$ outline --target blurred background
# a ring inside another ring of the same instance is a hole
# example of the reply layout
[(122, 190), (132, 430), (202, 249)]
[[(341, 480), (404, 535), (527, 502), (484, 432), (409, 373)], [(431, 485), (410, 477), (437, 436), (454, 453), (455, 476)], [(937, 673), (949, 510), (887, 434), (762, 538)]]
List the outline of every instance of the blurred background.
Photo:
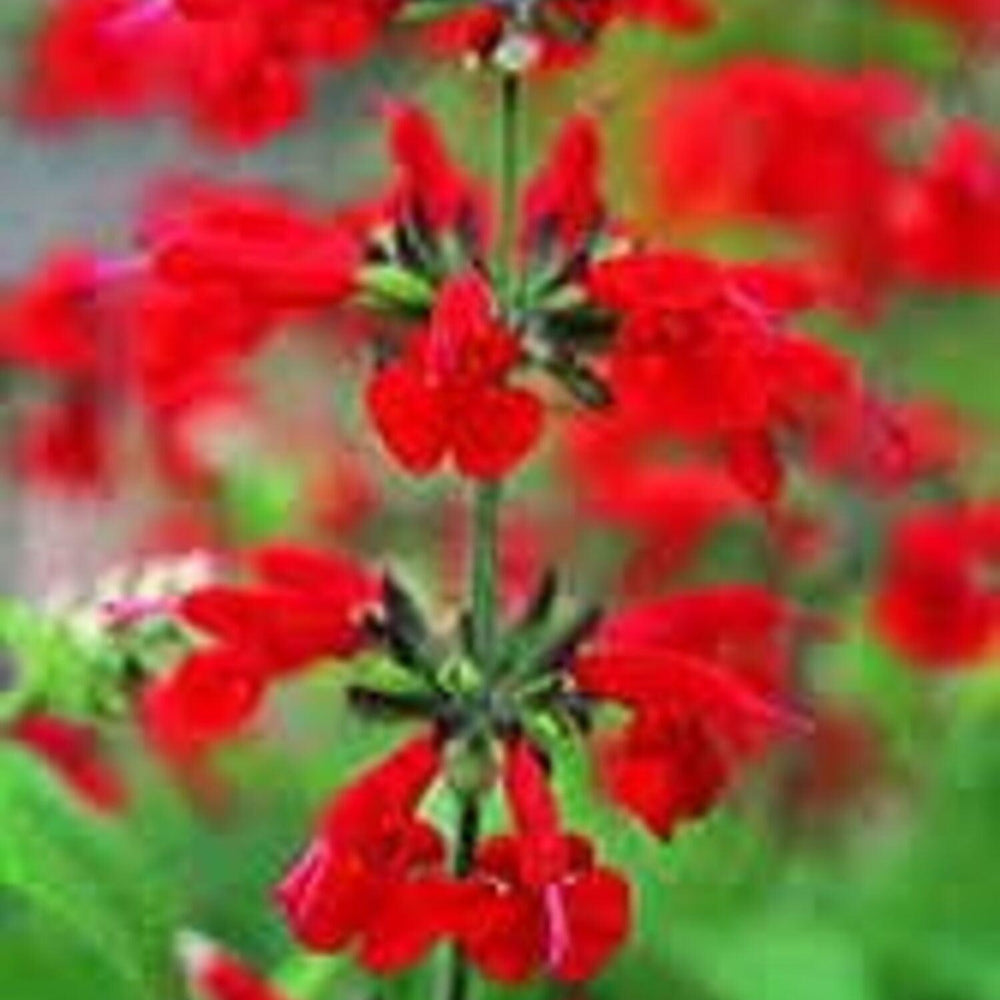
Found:
[[(885, 504), (837, 485), (794, 483), (803, 511), (851, 510), (854, 576), (847, 585), (825, 565), (797, 576), (791, 588), (799, 598), (845, 622), (840, 640), (812, 652), (803, 668), (822, 720), (815, 742), (780, 753), (720, 810), (661, 845), (615, 818), (589, 792), (585, 765), (566, 778), (574, 822), (597, 837), (640, 887), (637, 934), (607, 974), (579, 995), (603, 1000), (999, 1000), (1000, 988), (1000, 663), (950, 673), (921, 671), (874, 632), (869, 606), (886, 540)], [(428, 1000), (431, 971), (421, 969), (377, 991), (348, 960), (310, 960), (295, 954), (269, 902), (270, 888), (304, 839), (317, 805), (377, 748), (379, 738), (341, 708), (340, 681), (323, 673), (283, 691), (261, 724), (261, 738), (227, 750), (219, 762), (224, 803), (166, 780), (127, 731), (112, 739), (134, 806), (116, 823), (84, 811), (22, 761), (0, 777), (0, 883), (30, 875), (41, 888), (29, 895), (0, 889), (0, 996), (7, 1000), (171, 1000), (184, 995), (171, 955), (176, 929), (196, 926), (274, 975), (294, 1000)], [(318, 330), (267, 352), (252, 372), (265, 417), (233, 447), (213, 496), (179, 497), (151, 474), (141, 441), (127, 441), (114, 490), (66, 490), (18, 473), (2, 483), (0, 578), (5, 592), (39, 602), (80, 601), (109, 568), (142, 553), (242, 545), (288, 535), (393, 555), (447, 607), (463, 545), (454, 528), (455, 484), (412, 487), (361, 436), (357, 399), (365, 363)], [(923, 107), (887, 140), (900, 162), (932, 146), (944, 120), (972, 117), (996, 140), (1000, 119), (1000, 61), (995, 4), (973, 21), (974, 4), (869, 0), (719, 0), (721, 23), (703, 36), (669, 38), (636, 29), (615, 30), (593, 64), (541, 84), (528, 107), (532, 154), (536, 159), (567, 110), (596, 111), (605, 132), (610, 203), (641, 231), (737, 259), (786, 253), (798, 237), (779, 220), (692, 218), (663, 195), (662, 136), (671, 96), (692, 80), (746, 57), (784, 59), (841, 74), (885, 69), (909, 79), (924, 95)], [(198, 141), (170, 119), (32, 129), (10, 114), (0, 121), (0, 283), (14, 286), (52, 246), (124, 247), (150, 179), (167, 174), (275, 182), (330, 204), (372, 193), (387, 171), (376, 97), (414, 94), (440, 117), (454, 152), (478, 171), (491, 169), (489, 88), (457, 66), (393, 54), (325, 78), (310, 117), (256, 153), (233, 153)], [(962, 456), (946, 487), (977, 499), (1000, 487), (1000, 299), (987, 289), (909, 287), (868, 304), (810, 317), (810, 328), (849, 351), (895, 399), (933, 401), (962, 432)], [(583, 592), (613, 588), (635, 542), (622, 530), (599, 542), (554, 458), (520, 479), (508, 537), (512, 575), (555, 559)], [(657, 580), (765, 579), (758, 522), (738, 517), (709, 534), (694, 565)], [(0, 88), (14, 93), (43, 4), (38, 0), (5, 0), (0, 7)], [(518, 991), (484, 990), (483, 996), (564, 997), (552, 986)], [(588, 525), (586, 533), (554, 530), (570, 513)], [(987, 216), (981, 236), (987, 252), (1000, 238)]]

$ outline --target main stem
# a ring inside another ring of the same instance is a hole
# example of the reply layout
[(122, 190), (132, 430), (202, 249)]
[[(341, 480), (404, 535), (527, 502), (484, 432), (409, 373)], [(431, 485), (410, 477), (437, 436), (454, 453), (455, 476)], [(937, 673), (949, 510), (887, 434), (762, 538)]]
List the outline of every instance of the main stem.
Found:
[[(516, 74), (503, 73), (500, 82), (499, 140), (500, 186), (500, 221), (494, 275), (499, 303), (504, 320), (509, 324), (514, 323), (518, 295), (517, 236), (521, 80)], [(495, 662), (499, 597), (499, 527), (502, 487), (500, 481), (487, 481), (477, 484), (473, 507), (472, 571), (471, 589), (473, 650), (478, 666), (485, 672), (492, 671)]]
[[(472, 870), (479, 833), (480, 821), (480, 809), (478, 800), (474, 794), (461, 794), (459, 798), (458, 828), (454, 861), (454, 872), (457, 878), (466, 877)], [(467, 1000), (470, 992), (471, 967), (465, 954), (461, 947), (456, 945), (452, 950), (446, 987), (446, 1000)]]
[[(471, 601), (473, 654), (478, 668), (487, 674), (496, 668), (499, 609), (499, 535), (502, 486), (500, 481), (484, 481), (476, 485), (472, 517)], [(514, 324), (518, 297), (517, 236), (521, 80), (517, 75), (503, 72), (500, 84), (500, 181), (500, 218), (494, 277), (500, 309), (506, 323)], [(477, 793), (458, 793), (459, 813), (453, 869), (456, 876), (462, 879), (472, 871), (480, 825), (480, 806)], [(444, 1000), (469, 1000), (471, 968), (463, 949), (455, 947), (451, 956)]]

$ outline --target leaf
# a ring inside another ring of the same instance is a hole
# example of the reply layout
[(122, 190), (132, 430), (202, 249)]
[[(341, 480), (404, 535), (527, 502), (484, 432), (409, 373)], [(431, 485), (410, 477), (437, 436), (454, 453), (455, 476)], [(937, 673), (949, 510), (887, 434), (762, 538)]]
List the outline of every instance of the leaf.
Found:
[(334, 987), (339, 987), (351, 977), (353, 963), (346, 955), (316, 955), (298, 952), (284, 961), (271, 976), (274, 985), (279, 992), (297, 1000), (323, 1000), (334, 995)]
[(116, 705), (118, 684), (113, 659), (99, 641), (87, 642), (63, 621), (48, 618), (35, 608), (17, 601), (0, 601), (0, 646), (4, 647), (13, 661), (14, 684), (0, 699), (0, 719), (13, 717), (30, 704), (42, 704), (49, 710), (76, 716), (87, 716), (97, 711), (113, 709)]
[(861, 944), (844, 930), (811, 914), (807, 908), (783, 907), (755, 914), (749, 920), (697, 929), (687, 928), (675, 932), (678, 956), (682, 956), (689, 972), (697, 972), (696, 978), (705, 984), (708, 995), (731, 1000), (835, 1000), (875, 1000), (876, 995), (865, 965)]
[(169, 889), (148, 870), (124, 831), (76, 804), (39, 762), (15, 747), (0, 749), (0, 888), (23, 899), (59, 923), (90, 949), (136, 1000), (164, 1000), (173, 977), (168, 946), (174, 922)]

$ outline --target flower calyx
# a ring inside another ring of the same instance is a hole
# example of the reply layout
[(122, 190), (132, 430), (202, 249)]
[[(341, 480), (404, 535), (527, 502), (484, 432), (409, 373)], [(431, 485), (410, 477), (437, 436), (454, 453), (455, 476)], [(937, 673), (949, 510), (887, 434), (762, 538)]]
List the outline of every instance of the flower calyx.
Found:
[(422, 608), (403, 584), (391, 574), (383, 578), (380, 614), (369, 616), (365, 626), (375, 645), (388, 656), (386, 670), (348, 689), (350, 707), (368, 716), (389, 720), (431, 720), (444, 739), (463, 747), (462, 756), (489, 760), (491, 745), (526, 733), (581, 732), (590, 728), (590, 707), (572, 684), (571, 668), (580, 647), (592, 636), (602, 618), (599, 607), (562, 610), (557, 576), (550, 570), (542, 578), (521, 612), (499, 636), (497, 657), (488, 669), (477, 660), (471, 642), (468, 613), (460, 613), (450, 635), (435, 634)]

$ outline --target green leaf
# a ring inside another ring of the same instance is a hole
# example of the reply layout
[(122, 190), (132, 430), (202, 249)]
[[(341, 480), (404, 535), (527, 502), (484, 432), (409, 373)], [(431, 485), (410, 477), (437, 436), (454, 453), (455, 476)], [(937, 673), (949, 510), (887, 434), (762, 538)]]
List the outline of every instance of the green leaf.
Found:
[(170, 891), (142, 864), (142, 858), (123, 830), (76, 804), (39, 761), (18, 749), (11, 747), (0, 749), (0, 888), (32, 905), (80, 942), (136, 1000), (165, 1000), (174, 995), (169, 945), (174, 925)]
[(317, 955), (298, 953), (289, 958), (272, 974), (271, 979), (277, 989), (295, 1000), (321, 1000), (334, 995), (334, 988), (351, 978), (353, 967), (351, 960), (343, 954), (333, 955)]
[(29, 705), (43, 705), (46, 709), (76, 716), (85, 716), (114, 709), (119, 694), (113, 659), (98, 640), (88, 642), (62, 621), (48, 618), (35, 608), (13, 600), (0, 601), (0, 643), (14, 660), (15, 680), (11, 689), (0, 698), (0, 719), (10, 719)]
[(377, 303), (407, 311), (426, 311), (434, 302), (434, 288), (424, 277), (411, 270), (395, 265), (369, 265), (362, 269), (359, 280), (360, 287), (372, 296)]
[(678, 955), (682, 956), (689, 972), (696, 971), (696, 978), (706, 986), (708, 995), (731, 1000), (864, 1000), (876, 1000), (860, 944), (842, 929), (813, 915), (804, 907), (782, 907), (756, 914), (749, 920), (698, 929), (688, 928), (675, 932)]

